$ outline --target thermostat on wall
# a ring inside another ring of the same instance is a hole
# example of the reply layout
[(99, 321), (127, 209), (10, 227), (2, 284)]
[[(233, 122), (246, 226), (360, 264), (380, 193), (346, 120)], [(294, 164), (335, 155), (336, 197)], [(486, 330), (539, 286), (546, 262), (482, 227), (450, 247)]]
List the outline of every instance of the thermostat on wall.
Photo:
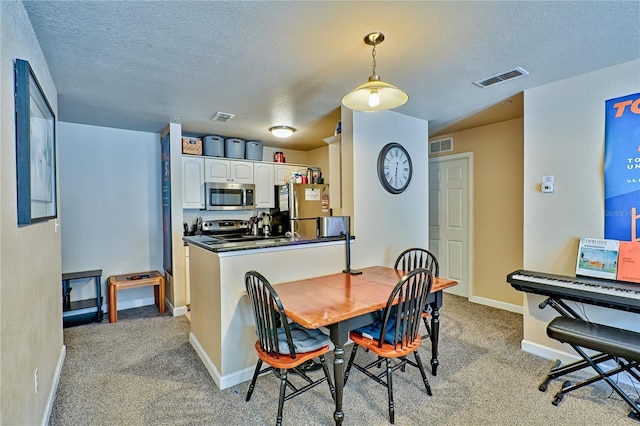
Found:
[(543, 176), (542, 181), (541, 187), (541, 191), (544, 193), (550, 193), (554, 192), (554, 176)]

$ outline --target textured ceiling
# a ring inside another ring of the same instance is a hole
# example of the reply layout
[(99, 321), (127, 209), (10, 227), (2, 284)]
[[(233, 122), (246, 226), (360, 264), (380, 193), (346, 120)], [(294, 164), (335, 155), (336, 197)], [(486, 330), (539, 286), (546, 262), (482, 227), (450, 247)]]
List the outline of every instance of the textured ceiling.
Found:
[[(521, 96), (507, 106), (503, 101), (533, 87), (640, 58), (640, 1), (553, 2), (533, 1), (452, 2), (349, 1), (23, 1), (50, 68), (58, 93), (59, 119), (63, 121), (160, 133), (167, 123), (179, 119), (185, 132), (212, 134), (262, 140), (266, 145), (302, 149), (323, 146), (322, 138), (333, 135), (342, 95), (366, 81), (371, 72), (371, 49), (362, 40), (371, 31), (382, 31), (387, 38), (377, 49), (377, 70), (382, 79), (407, 91), (410, 100), (395, 111), (429, 121), (431, 136), (449, 129), (461, 130), (467, 122), (476, 125), (521, 115)], [(518, 66), (531, 74), (484, 90), (471, 83)], [(291, 125), (299, 130), (288, 140), (276, 139), (266, 131), (272, 125)], [(209, 119), (218, 110), (236, 115), (224, 124)]]

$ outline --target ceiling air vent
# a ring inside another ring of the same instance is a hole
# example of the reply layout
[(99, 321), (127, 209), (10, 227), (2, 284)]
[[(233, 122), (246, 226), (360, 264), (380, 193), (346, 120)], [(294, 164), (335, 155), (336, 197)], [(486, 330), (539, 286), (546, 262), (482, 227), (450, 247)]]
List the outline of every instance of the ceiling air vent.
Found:
[(234, 114), (222, 112), (217, 112), (209, 119), (212, 121), (226, 122), (227, 121), (234, 117)]
[(513, 69), (506, 72), (502, 73), (483, 79), (474, 82), (474, 84), (480, 87), (485, 88), (497, 84), (501, 83), (505, 81), (524, 76), (529, 74), (527, 71), (520, 67), (518, 67)]
[(453, 150), (453, 138), (445, 138), (429, 142), (429, 153), (432, 154), (444, 152)]

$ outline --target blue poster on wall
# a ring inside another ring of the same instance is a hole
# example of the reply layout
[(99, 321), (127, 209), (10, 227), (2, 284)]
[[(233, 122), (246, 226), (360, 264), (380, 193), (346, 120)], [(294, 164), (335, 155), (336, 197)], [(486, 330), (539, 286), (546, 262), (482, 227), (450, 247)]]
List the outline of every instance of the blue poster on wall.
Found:
[(628, 241), (640, 240), (640, 93), (634, 94), (606, 101), (604, 181), (605, 185), (605, 239)]
[(161, 140), (161, 155), (162, 177), (162, 206), (163, 228), (163, 267), (167, 273), (172, 274), (172, 266), (171, 215), (170, 166), (170, 135), (166, 134)]

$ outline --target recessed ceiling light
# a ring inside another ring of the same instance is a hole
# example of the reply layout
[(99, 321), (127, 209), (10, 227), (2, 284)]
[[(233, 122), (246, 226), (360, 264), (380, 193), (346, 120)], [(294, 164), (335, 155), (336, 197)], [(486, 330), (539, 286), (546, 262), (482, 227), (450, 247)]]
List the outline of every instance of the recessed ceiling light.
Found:
[(270, 128), (269, 129), (269, 130), (274, 136), (282, 138), (287, 138), (291, 136), (296, 130), (295, 128), (289, 126), (285, 126), (281, 125), (282, 126), (274, 126)]

